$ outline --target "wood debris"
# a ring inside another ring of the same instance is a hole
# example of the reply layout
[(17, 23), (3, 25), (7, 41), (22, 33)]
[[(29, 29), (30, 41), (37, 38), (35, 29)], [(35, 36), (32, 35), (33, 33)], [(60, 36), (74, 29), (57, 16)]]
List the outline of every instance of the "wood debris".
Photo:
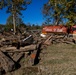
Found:
[(0, 39), (0, 75), (3, 71), (4, 70), (5, 72), (9, 72), (14, 70), (18, 68), (16, 67), (21, 64), (19, 63), (21, 59), (22, 58), (26, 55), (30, 56), (31, 61), (32, 59), (31, 65), (36, 65), (39, 61), (39, 55), (41, 51), (41, 48), (43, 48), (47, 47), (47, 45), (55, 44), (59, 43), (74, 44), (75, 44), (73, 39), (68, 37), (69, 36), (64, 35), (60, 35), (48, 34), (47, 37), (44, 38), (40, 37), (40, 32), (36, 32), (35, 30), (35, 32), (33, 31), (29, 32), (33, 35), (28, 34), (30, 35), (27, 36), (23, 34), (21, 35), (16, 35), (6, 34), (6, 32), (4, 36), (3, 34)]

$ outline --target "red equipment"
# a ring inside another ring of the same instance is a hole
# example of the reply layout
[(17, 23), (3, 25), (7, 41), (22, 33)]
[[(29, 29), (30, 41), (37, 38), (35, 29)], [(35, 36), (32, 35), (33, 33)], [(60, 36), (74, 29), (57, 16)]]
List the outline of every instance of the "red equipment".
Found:
[(48, 33), (67, 33), (68, 28), (65, 26), (44, 26), (42, 30), (42, 32), (43, 34)]
[(55, 26), (44, 26), (42, 30), (42, 34), (51, 33), (59, 33), (63, 34), (61, 33), (68, 34), (66, 33), (72, 34), (76, 34), (76, 25), (72, 26), (71, 25), (69, 29), (67, 26), (57, 25), (53, 25)]

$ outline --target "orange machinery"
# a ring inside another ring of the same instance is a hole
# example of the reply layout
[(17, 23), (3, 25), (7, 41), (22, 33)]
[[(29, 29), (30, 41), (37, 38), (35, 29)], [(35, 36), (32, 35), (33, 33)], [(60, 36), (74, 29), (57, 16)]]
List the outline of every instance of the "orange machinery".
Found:
[(61, 34), (68, 34), (70, 36), (71, 34), (71, 38), (72, 36), (75, 41), (76, 39), (76, 25), (72, 26), (71, 25), (69, 29), (67, 26), (57, 25), (53, 25), (55, 26), (44, 26), (42, 30), (41, 36), (44, 37), (46, 37), (46, 34), (48, 33), (52, 33), (56, 34), (54, 33)]
[(65, 26), (58, 26), (60, 25), (56, 26), (57, 25), (53, 26), (44, 26), (42, 30), (42, 34), (53, 33), (65, 33), (66, 35), (68, 28)]

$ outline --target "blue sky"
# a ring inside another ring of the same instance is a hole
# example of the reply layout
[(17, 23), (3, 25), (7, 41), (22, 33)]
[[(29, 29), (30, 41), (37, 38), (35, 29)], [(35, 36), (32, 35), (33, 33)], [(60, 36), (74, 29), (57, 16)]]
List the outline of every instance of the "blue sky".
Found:
[[(28, 5), (26, 10), (24, 11), (22, 11), (23, 16), (22, 14), (23, 17), (22, 18), (23, 22), (27, 24), (28, 23), (33, 24), (37, 24), (41, 25), (44, 21), (44, 18), (42, 14), (42, 10), (43, 4), (47, 3), (48, 0), (32, 0), (32, 3), (29, 5)], [(4, 9), (2, 10), (0, 10), (0, 15), (1, 19), (0, 20), (0, 24), (5, 24), (9, 15), (10, 14), (6, 14), (6, 10)]]

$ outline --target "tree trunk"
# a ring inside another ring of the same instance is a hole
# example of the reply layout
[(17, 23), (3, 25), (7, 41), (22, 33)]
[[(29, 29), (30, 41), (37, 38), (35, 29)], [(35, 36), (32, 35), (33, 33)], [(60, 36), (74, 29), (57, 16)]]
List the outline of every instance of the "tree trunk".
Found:
[(13, 20), (13, 24), (14, 36), (16, 33), (16, 18), (14, 17), (16, 17), (15, 13), (16, 15), (15, 8), (15, 7), (13, 3), (12, 4), (12, 10)]
[(14, 29), (13, 27), (14, 30), (14, 34), (16, 34), (16, 24), (15, 15), (13, 13), (13, 25)]

